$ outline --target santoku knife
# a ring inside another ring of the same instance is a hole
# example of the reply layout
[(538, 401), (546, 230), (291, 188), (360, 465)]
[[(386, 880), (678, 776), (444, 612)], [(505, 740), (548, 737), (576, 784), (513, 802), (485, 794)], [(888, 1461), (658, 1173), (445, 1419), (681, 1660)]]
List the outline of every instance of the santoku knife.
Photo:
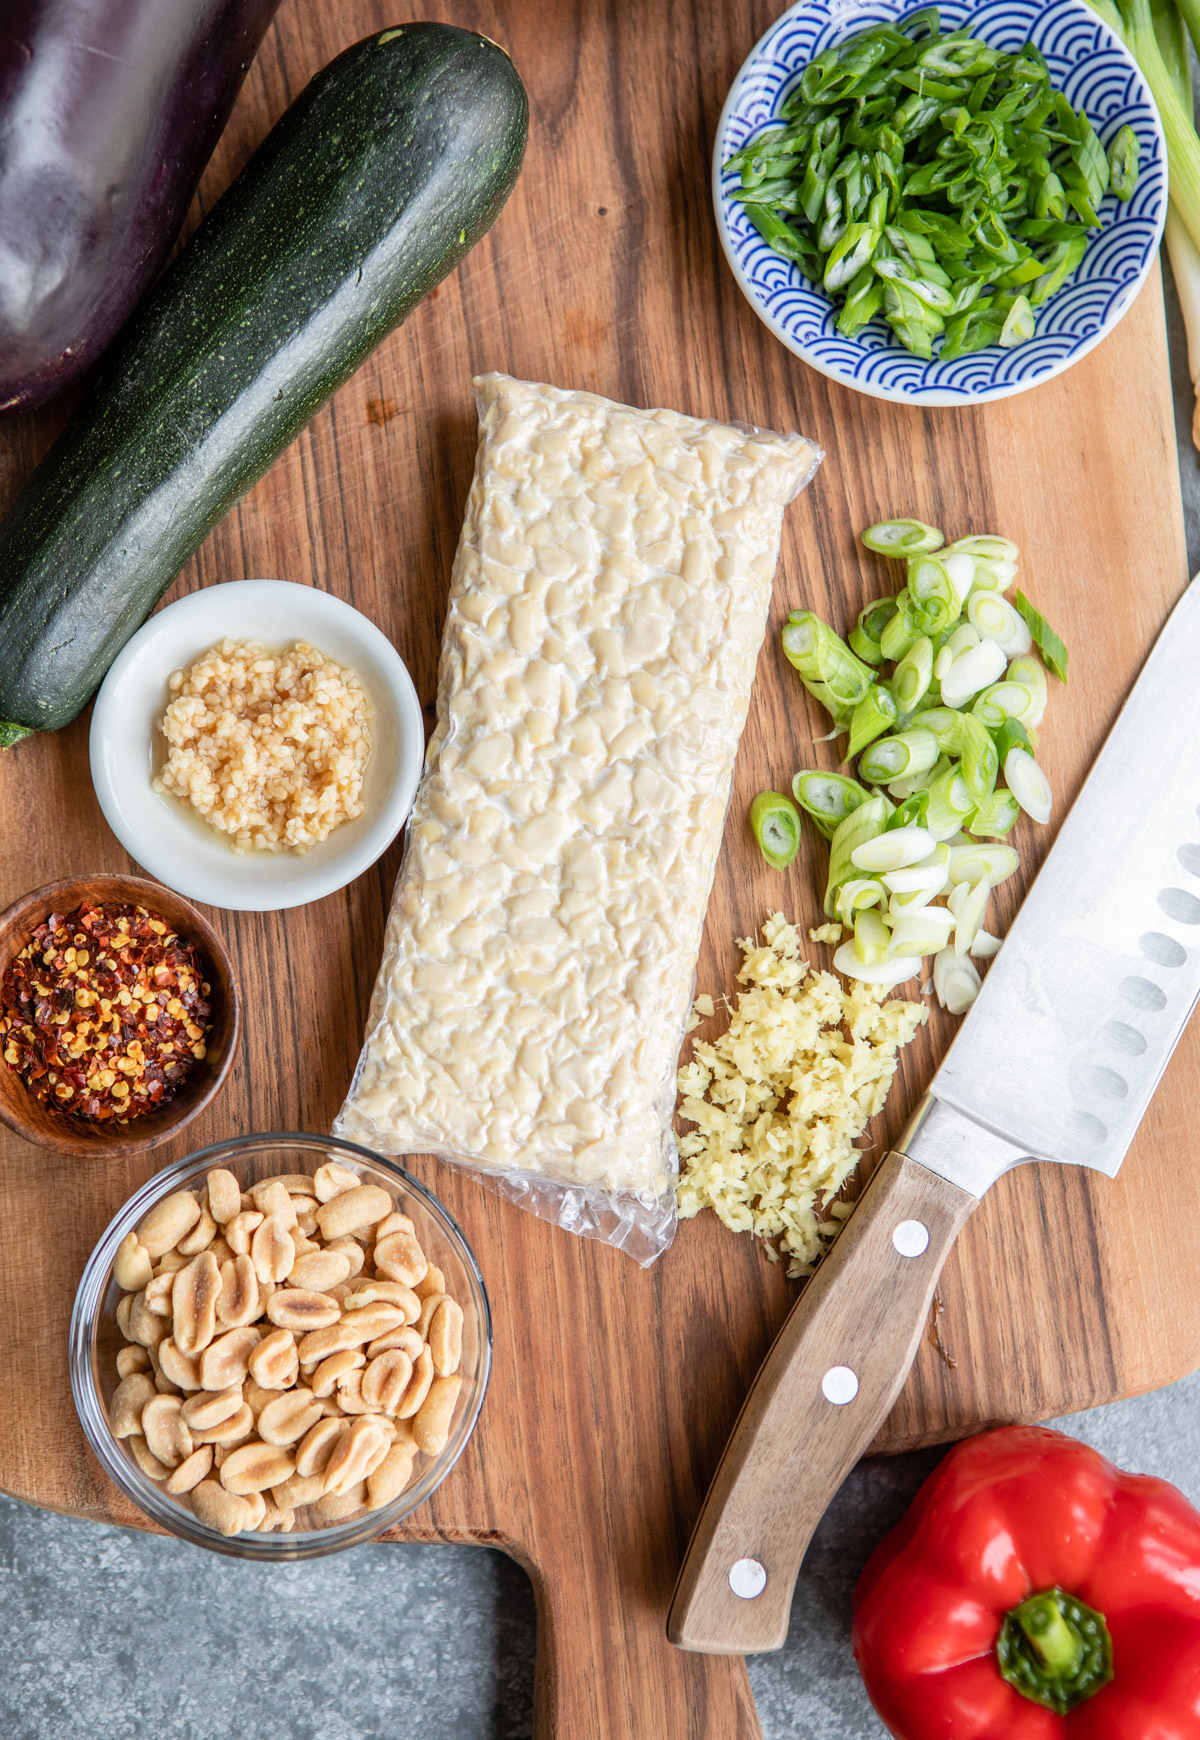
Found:
[(899, 1145), (877, 1168), (843, 1231), (787, 1318), (743, 1406), (693, 1534), (668, 1618), (668, 1636), (680, 1648), (713, 1653), (750, 1653), (779, 1648), (785, 1640), (795, 1580), (812, 1532), (844, 1477), (875, 1436), (912, 1365), (939, 1275), (956, 1235), (987, 1189), (1008, 1169), (1029, 1158), (1081, 1165), (1115, 1176), (1200, 992), (1200, 582), (1197, 577), (1171, 614), (954, 1042)]

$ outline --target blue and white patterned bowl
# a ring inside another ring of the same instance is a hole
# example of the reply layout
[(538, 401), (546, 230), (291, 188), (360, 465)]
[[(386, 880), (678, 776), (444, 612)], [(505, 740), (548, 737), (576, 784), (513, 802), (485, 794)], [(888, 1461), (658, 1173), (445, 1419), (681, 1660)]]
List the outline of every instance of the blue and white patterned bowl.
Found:
[(896, 22), (916, 9), (912, 0), (798, 0), (761, 38), (733, 82), (718, 124), (713, 163), (714, 201), (721, 240), (737, 281), (760, 318), (786, 346), (825, 375), (877, 398), (925, 406), (962, 405), (1007, 397), (1060, 373), (1096, 346), (1129, 308), (1151, 268), (1162, 235), (1167, 203), (1167, 152), (1157, 112), (1143, 77), (1126, 48), (1081, 0), (938, 0), (943, 30), (968, 26), (990, 45), (1010, 52), (1031, 40), (1044, 54), (1053, 84), (1087, 114), (1106, 148), (1122, 124), (1132, 125), (1140, 145), (1140, 176), (1134, 196), (1125, 206), (1109, 194), (1100, 207), (1103, 228), (1093, 233), (1076, 272), (1036, 312), (1035, 335), (1012, 349), (989, 348), (948, 362), (922, 360), (906, 350), (877, 319), (848, 340), (836, 331), (837, 306), (793, 264), (769, 249), (732, 195), (739, 178), (722, 167), (750, 136), (780, 119), (782, 106), (810, 59), (827, 47), (880, 22)]

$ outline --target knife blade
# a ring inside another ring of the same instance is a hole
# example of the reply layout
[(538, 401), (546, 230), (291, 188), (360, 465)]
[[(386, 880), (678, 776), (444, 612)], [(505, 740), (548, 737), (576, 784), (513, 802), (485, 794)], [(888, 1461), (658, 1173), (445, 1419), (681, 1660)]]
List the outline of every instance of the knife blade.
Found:
[(997, 1177), (1026, 1159), (1081, 1165), (1115, 1176), (1200, 994), (1200, 600), (1200, 575), (1186, 590), (1158, 638), (969, 1012), (900, 1143), (877, 1168), (847, 1224), (788, 1317), (746, 1399), (695, 1527), (667, 1620), (668, 1637), (681, 1648), (713, 1653), (749, 1653), (778, 1648), (785, 1640), (794, 1584), (812, 1532), (844, 1476), (875, 1436), (911, 1366), (942, 1265), (963, 1223)]

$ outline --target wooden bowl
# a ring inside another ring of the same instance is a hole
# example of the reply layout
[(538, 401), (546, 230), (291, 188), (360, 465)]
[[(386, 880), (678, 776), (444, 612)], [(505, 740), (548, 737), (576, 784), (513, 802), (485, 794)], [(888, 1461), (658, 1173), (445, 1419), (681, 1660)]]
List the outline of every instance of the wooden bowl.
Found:
[(29, 1092), (19, 1074), (0, 1059), (0, 1119), (27, 1141), (65, 1156), (99, 1159), (147, 1150), (175, 1136), (205, 1108), (217, 1093), (231, 1069), (240, 1033), (240, 999), (229, 954), (217, 933), (194, 907), (158, 882), (122, 875), (99, 875), (49, 884), (20, 898), (0, 914), (0, 977), (51, 912), (68, 913), (87, 900), (99, 903), (136, 903), (167, 920), (183, 939), (195, 944), (210, 988), (211, 1017), (205, 1059), (195, 1063), (171, 1100), (122, 1126), (113, 1121), (94, 1123), (51, 1109)]

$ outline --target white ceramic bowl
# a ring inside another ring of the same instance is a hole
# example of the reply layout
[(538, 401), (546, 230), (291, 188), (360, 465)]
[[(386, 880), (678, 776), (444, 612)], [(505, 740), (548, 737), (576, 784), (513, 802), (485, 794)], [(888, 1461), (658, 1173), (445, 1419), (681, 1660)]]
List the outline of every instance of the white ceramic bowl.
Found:
[[(346, 602), (308, 585), (261, 579), (205, 587), (153, 615), (124, 648), (109, 671), (95, 701), (90, 734), (91, 774), (103, 814), (124, 847), (145, 870), (184, 896), (228, 910), (273, 911), (301, 905), (337, 891), (365, 871), (391, 843), (409, 814), (424, 762), (424, 729), (420, 703), (406, 666), (382, 632)], [(225, 637), (256, 639), (274, 651), (302, 639), (356, 672), (372, 704), (372, 749), (364, 780), (364, 812), (306, 853), (251, 851), (237, 853), (186, 804), (153, 788), (153, 775), (165, 758), (165, 744), (156, 727), (168, 700), (167, 678)]]

